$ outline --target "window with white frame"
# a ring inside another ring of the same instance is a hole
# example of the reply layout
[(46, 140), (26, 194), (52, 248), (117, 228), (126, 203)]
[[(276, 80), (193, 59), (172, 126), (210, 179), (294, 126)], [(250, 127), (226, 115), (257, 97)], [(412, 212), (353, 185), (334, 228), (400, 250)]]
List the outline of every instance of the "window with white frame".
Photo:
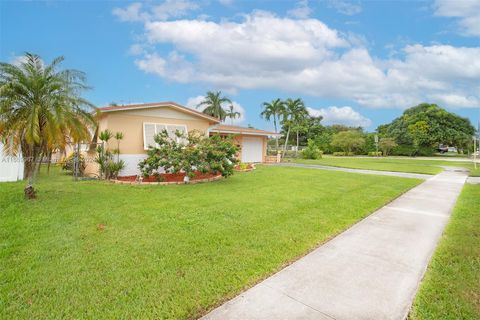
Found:
[(145, 150), (147, 150), (149, 146), (155, 146), (157, 145), (154, 140), (154, 136), (159, 133), (160, 133), (164, 130), (168, 131), (167, 132), (169, 137), (177, 141), (181, 141), (182, 139), (176, 136), (176, 132), (178, 131), (184, 134), (188, 133), (186, 125), (170, 124), (147, 123), (143, 123), (144, 147)]

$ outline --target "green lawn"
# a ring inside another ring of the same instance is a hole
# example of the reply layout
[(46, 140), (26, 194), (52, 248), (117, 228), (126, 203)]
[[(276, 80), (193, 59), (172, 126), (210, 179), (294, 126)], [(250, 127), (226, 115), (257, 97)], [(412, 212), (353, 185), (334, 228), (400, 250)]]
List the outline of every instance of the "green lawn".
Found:
[(457, 203), (448, 226), (433, 257), (416, 298), (410, 315), (410, 319), (480, 319), (480, 185), (466, 185)]
[(0, 183), (0, 319), (81, 318), (137, 319), (142, 318), (191, 318), (196, 317), (274, 272), (340, 232), (415, 185), (421, 180), (304, 169), (260, 166), (255, 172), (238, 174), (228, 179), (206, 184), (161, 186), (142, 186), (118, 185), (93, 181), (72, 182), (70, 177), (55, 173), (48, 178), (43, 176), (38, 184), (38, 200), (24, 201), (22, 195), (23, 183)]
[(450, 166), (467, 168), (471, 171), (470, 176), (480, 176), (480, 164), (477, 165), (476, 171), (472, 162), (464, 161), (466, 162), (456, 162), (441, 160), (425, 160), (411, 159), (372, 157), (373, 158), (350, 157), (339, 157), (325, 156), (321, 159), (316, 160), (300, 159), (295, 159), (294, 162), (300, 163), (325, 165), (349, 168), (368, 169), (386, 171), (405, 172), (414, 173), (435, 174), (440, 173), (443, 169), (439, 166)]

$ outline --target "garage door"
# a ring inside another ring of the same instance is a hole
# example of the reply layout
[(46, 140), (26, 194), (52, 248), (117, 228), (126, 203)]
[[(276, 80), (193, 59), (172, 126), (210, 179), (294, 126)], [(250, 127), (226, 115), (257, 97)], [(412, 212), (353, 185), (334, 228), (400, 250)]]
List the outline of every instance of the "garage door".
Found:
[(263, 158), (263, 138), (255, 137), (245, 137), (245, 135), (242, 139), (241, 162), (262, 162)]

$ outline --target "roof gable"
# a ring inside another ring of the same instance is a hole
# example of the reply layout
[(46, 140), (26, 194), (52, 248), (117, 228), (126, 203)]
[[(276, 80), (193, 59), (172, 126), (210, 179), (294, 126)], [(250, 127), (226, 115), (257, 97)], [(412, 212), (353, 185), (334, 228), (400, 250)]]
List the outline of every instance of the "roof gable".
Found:
[[(104, 107), (98, 109), (103, 113), (126, 111), (137, 113), (143, 113), (147, 110), (161, 109), (170, 108), (176, 111), (180, 112), (193, 118), (202, 118), (212, 123), (219, 123), (220, 120), (190, 108), (183, 106), (173, 102), (157, 102), (159, 103), (139, 104), (128, 105), (112, 106)], [(176, 113), (166, 111), (162, 114), (168, 114), (170, 118)], [(152, 115), (152, 113), (148, 111), (148, 115)]]

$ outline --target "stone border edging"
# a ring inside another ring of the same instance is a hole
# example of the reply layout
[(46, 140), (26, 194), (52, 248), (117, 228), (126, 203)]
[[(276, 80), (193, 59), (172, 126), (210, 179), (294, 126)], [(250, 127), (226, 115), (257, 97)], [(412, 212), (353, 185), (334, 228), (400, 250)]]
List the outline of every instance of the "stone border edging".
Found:
[(187, 183), (186, 183), (182, 181), (162, 182), (152, 182), (130, 181), (124, 181), (112, 179), (108, 181), (116, 184), (120, 184), (141, 185), (175, 185), (192, 184), (217, 181), (221, 179), (223, 175), (218, 175), (216, 176), (211, 178), (207, 178), (195, 180), (191, 180)]

